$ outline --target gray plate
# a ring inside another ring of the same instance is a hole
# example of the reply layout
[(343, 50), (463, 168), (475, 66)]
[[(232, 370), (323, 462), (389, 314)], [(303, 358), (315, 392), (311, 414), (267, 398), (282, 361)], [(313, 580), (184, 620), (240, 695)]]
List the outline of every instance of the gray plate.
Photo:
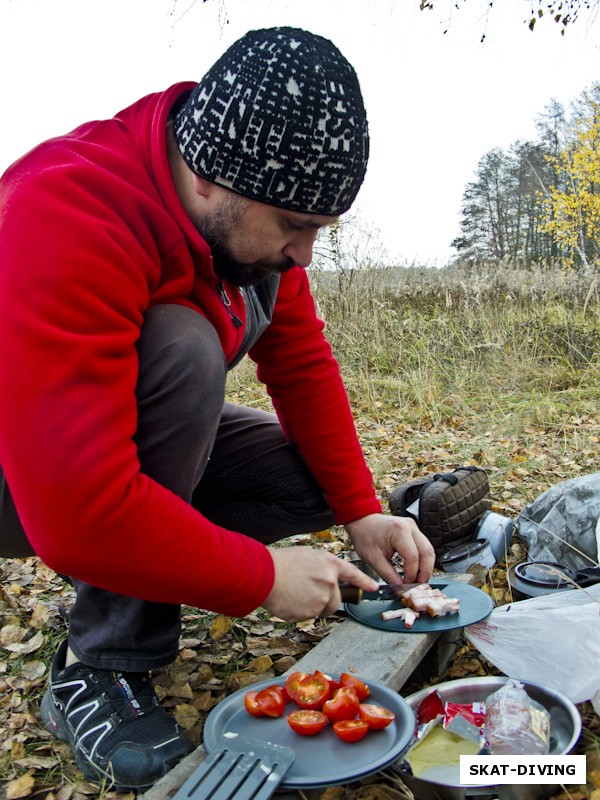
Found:
[(289, 789), (308, 789), (348, 783), (375, 773), (389, 765), (407, 746), (412, 737), (415, 723), (414, 712), (401, 696), (384, 685), (368, 680), (371, 693), (370, 702), (386, 707), (396, 715), (395, 720), (386, 728), (380, 731), (370, 731), (364, 739), (354, 743), (341, 742), (329, 725), (319, 734), (307, 737), (294, 733), (286, 722), (286, 714), (298, 707), (290, 702), (281, 718), (253, 717), (244, 709), (244, 696), (248, 690), (256, 691), (276, 683), (284, 686), (285, 676), (259, 682), (234, 693), (218, 704), (207, 717), (204, 728), (204, 744), (209, 753), (221, 750), (225, 741), (234, 733), (257, 740), (272, 741), (295, 750), (295, 760), (279, 786)]
[(494, 603), (490, 595), (475, 587), (455, 581), (449, 581), (445, 579), (433, 579), (429, 581), (431, 587), (444, 586), (444, 595), (460, 599), (460, 610), (458, 614), (449, 614), (445, 616), (432, 618), (423, 612), (410, 629), (406, 627), (401, 619), (383, 621), (381, 615), (384, 611), (403, 607), (399, 600), (374, 601), (364, 601), (358, 604), (346, 604), (345, 608), (349, 616), (361, 623), (373, 628), (398, 633), (424, 633), (462, 628), (480, 621), (487, 617), (494, 608)]

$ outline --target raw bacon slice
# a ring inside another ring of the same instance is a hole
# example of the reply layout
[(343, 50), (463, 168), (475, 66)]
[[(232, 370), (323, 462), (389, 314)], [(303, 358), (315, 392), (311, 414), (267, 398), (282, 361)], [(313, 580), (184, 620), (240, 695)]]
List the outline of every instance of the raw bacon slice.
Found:
[(460, 598), (450, 598), (437, 588), (433, 588), (428, 584), (420, 584), (406, 592), (402, 597), (403, 607), (382, 612), (382, 620), (402, 619), (407, 628), (411, 628), (421, 612), (425, 612), (431, 617), (438, 617), (460, 612)]
[(426, 592), (422, 592), (412, 595), (408, 602), (404, 604), (420, 612), (425, 611), (428, 603), (435, 599), (442, 599), (446, 596), (438, 589), (432, 589)]
[(382, 612), (382, 620), (387, 621), (394, 619), (402, 619), (406, 628), (411, 628), (416, 620), (419, 616), (419, 613), (410, 608), (402, 608), (398, 609), (390, 610)]
[(444, 616), (450, 613), (458, 613), (459, 609), (460, 603), (458, 598), (448, 598), (450, 597), (445, 597), (431, 599), (424, 610), (426, 610), (430, 617), (435, 617)]
[(408, 591), (403, 595), (402, 602), (404, 606), (420, 613), (424, 612), (428, 613), (431, 617), (443, 616), (451, 613), (458, 613), (460, 609), (460, 602), (458, 598), (451, 598), (446, 595), (438, 588), (433, 588), (428, 584), (421, 584)]
[(424, 583), (414, 587), (405, 592), (402, 596), (402, 603), (406, 606), (411, 606), (411, 598), (418, 594), (422, 594), (432, 590), (430, 584)]

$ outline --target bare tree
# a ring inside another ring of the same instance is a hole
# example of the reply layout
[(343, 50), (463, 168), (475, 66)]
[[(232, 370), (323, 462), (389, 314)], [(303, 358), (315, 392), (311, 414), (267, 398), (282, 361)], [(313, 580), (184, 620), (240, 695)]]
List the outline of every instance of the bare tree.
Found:
[[(600, 6), (600, 0), (533, 0), (523, 4), (526, 9), (524, 21), (532, 32), (540, 20), (549, 19), (560, 26), (562, 35), (568, 27), (577, 21), (583, 12), (597, 12)], [(443, 0), (420, 0), (420, 10), (431, 10), (435, 7), (439, 7)], [(486, 13), (494, 6), (495, 0), (480, 0)], [(448, 0), (454, 8), (458, 9), (468, 1), (466, 0)], [(482, 39), (486, 37), (484, 33)]]

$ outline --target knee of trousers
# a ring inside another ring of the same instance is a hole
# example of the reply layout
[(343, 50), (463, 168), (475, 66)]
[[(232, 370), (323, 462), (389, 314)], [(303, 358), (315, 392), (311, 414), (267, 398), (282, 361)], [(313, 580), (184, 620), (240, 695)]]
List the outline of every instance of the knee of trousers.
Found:
[(198, 312), (183, 306), (173, 305), (159, 305), (149, 309), (146, 313), (138, 346), (139, 366), (138, 399), (144, 400), (150, 394), (160, 393), (166, 401), (171, 393), (183, 394), (193, 406), (206, 400), (212, 394), (223, 397), (227, 371), (227, 364), (217, 332), (210, 322)]

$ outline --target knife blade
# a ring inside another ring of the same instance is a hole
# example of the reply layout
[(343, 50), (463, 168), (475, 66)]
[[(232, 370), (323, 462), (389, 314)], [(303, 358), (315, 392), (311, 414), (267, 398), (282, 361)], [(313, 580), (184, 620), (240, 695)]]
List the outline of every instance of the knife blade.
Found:
[[(404, 594), (410, 590), (423, 585), (422, 583), (408, 583), (395, 585), (385, 584), (381, 584), (377, 590), (373, 591), (367, 591), (347, 583), (340, 583), (340, 590), (343, 602), (351, 604), (357, 604), (363, 601), (380, 601), (397, 600), (401, 599)], [(436, 583), (433, 588), (441, 590), (446, 589), (446, 584), (440, 585)]]

